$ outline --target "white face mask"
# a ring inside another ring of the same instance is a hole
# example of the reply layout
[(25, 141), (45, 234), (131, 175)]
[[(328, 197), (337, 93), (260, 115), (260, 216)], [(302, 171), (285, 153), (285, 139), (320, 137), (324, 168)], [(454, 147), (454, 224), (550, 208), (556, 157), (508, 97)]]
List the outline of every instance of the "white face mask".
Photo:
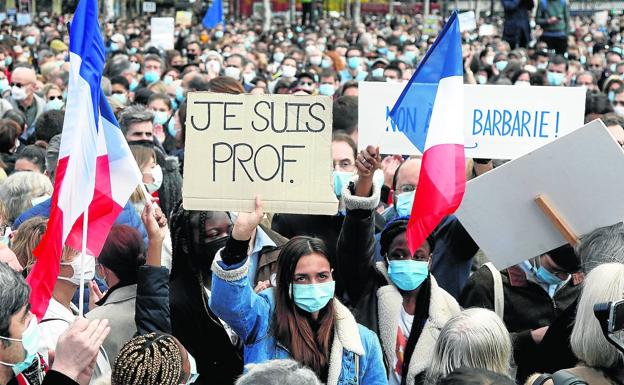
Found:
[(624, 118), (624, 106), (619, 105), (615, 105), (617, 106), (614, 106), (614, 112), (620, 117)]
[(529, 81), (517, 80), (514, 84), (514, 85), (519, 86), (529, 86), (531, 85)]
[(154, 180), (150, 183), (145, 185), (147, 189), (150, 194), (152, 194), (159, 190), (162, 185), (163, 179), (163, 173), (162, 169), (160, 165), (156, 165), (149, 173), (151, 174)]
[(84, 272), (84, 281), (88, 282), (94, 279), (95, 273), (95, 257), (88, 255), (84, 255), (84, 271), (80, 270), (82, 266), (81, 261), (81, 256), (80, 254), (71, 262), (61, 262), (61, 265), (71, 266), (73, 270), (73, 275), (70, 277), (65, 277), (59, 276), (58, 279), (68, 281), (79, 287), (82, 274)]
[(224, 75), (228, 77), (230, 77), (238, 81), (240, 78), (241, 71), (239, 68), (235, 67), (226, 67), (224, 71)]
[(249, 72), (247, 73), (243, 73), (242, 77), (243, 77), (244, 82), (247, 84), (251, 84), (251, 83), (256, 77), (256, 73), (254, 72)]
[(14, 86), (11, 89), (11, 93), (14, 100), (19, 101), (26, 99), (27, 95), (25, 88)]
[(291, 78), (295, 77), (297, 69), (296, 68), (292, 66), (291, 66), (286, 65), (282, 66), (282, 71), (283, 77), (287, 78)]
[(214, 73), (214, 74), (218, 74), (219, 73), (221, 69), (221, 65), (219, 61), (215, 60), (210, 60), (206, 63), (208, 71)]

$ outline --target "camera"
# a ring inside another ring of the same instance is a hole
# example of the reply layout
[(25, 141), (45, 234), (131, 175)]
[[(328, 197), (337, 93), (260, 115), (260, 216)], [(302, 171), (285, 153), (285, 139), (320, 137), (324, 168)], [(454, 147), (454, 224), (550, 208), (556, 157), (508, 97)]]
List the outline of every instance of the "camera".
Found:
[(599, 321), (601, 328), (606, 339), (616, 348), (621, 352), (624, 353), (624, 341), (616, 334), (624, 328), (624, 299), (615, 302), (599, 303), (594, 305), (594, 314)]

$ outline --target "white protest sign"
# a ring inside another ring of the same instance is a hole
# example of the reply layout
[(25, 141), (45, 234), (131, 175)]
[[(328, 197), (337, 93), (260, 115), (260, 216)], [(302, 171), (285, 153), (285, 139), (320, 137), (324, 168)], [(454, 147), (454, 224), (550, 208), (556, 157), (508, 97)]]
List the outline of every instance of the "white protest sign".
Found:
[(494, 25), (490, 24), (484, 24), (479, 27), (479, 31), (478, 32), (479, 36), (492, 36), (497, 34), (496, 29)]
[(173, 17), (152, 17), (151, 20), (151, 43), (155, 46), (165, 50), (169, 50), (174, 48), (174, 32), (175, 26)]
[(600, 26), (606, 26), (608, 21), (608, 12), (609, 11), (605, 10), (604, 11), (600, 11), (595, 13), (594, 16), (594, 21)]
[(460, 32), (471, 31), (476, 29), (477, 27), (476, 20), (476, 16), (474, 11), (467, 11), (469, 12), (465, 12), (458, 14), (458, 19), (460, 26)]
[(156, 3), (152, 1), (144, 1), (143, 4), (143, 12), (146, 13), (151, 13), (156, 12)]
[(611, 225), (620, 222), (624, 217), (624, 180), (621, 173), (624, 168), (624, 152), (602, 123), (597, 120), (545, 146), (497, 168), (467, 183), (465, 195), (456, 215), (471, 236), (499, 270), (539, 255), (567, 243), (564, 238), (534, 201), (539, 194), (544, 196), (577, 236), (581, 237), (599, 227)]
[(183, 204), (186, 209), (253, 212), (255, 195), (261, 195), (265, 212), (335, 215), (339, 206), (331, 185), (332, 175), (331, 141), (332, 131), (332, 101), (330, 97), (319, 96), (265, 95), (235, 95), (204, 92), (193, 92), (188, 95), (188, 111), (186, 125), (185, 162), (183, 190)]
[[(584, 124), (585, 90), (579, 87), (532, 87), (489, 85), (464, 85), (464, 131), (467, 157), (474, 158), (513, 159), (542, 146)], [(360, 82), (359, 89), (358, 143), (361, 149), (370, 144), (379, 145), (383, 154), (419, 155), (419, 151), (409, 140), (403, 132), (416, 118), (417, 113), (430, 113), (425, 107), (420, 111), (400, 111), (396, 123), (390, 119), (390, 112), (407, 83)]]
[(28, 13), (23, 13), (19, 12), (21, 13), (17, 13), (17, 20), (16, 18), (17, 24), (18, 26), (22, 26), (31, 24), (31, 15)]

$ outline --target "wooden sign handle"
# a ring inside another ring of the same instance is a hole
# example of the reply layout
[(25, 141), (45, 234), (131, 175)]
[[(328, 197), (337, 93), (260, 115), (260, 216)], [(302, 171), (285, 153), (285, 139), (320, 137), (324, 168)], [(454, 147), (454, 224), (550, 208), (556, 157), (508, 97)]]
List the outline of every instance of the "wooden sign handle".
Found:
[(571, 246), (576, 247), (580, 242), (579, 238), (573, 231), (569, 225), (561, 216), (555, 209), (545, 196), (540, 194), (535, 199), (535, 201), (540, 208), (544, 213), (550, 220), (556, 228), (567, 241)]

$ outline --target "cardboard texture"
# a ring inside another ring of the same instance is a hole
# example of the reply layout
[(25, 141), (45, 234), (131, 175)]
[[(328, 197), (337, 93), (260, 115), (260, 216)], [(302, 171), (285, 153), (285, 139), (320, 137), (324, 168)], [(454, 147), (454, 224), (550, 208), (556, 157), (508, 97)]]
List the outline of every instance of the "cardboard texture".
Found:
[[(584, 124), (585, 92), (581, 87), (532, 87), (489, 85), (464, 85), (464, 134), (466, 142), (466, 158), (514, 159), (553, 141), (557, 138), (576, 129)], [(359, 139), (358, 144), (361, 150), (368, 144), (380, 145), (382, 154), (420, 155), (419, 151), (402, 132), (403, 128), (412, 129), (408, 123), (415, 121), (416, 114), (429, 114), (429, 107), (424, 105), (421, 111), (405, 111), (399, 114), (398, 122), (393, 122), (390, 117), (390, 111), (407, 83), (361, 82), (359, 88)], [(428, 85), (415, 85), (419, 87), (431, 87)]]
[(234, 95), (203, 92), (194, 92), (187, 95), (188, 105), (183, 192), (184, 209), (253, 212), (255, 195), (261, 195), (265, 212), (336, 215), (338, 203), (332, 187), (332, 161), (331, 152), (332, 120), (332, 98), (322, 96), (262, 95)]
[(624, 151), (614, 139), (601, 121), (597, 120), (522, 157), (507, 163), (469, 182), (461, 205), (456, 214), (468, 232), (498, 269), (503, 269), (544, 253), (566, 243), (565, 238), (534, 200), (540, 195), (544, 196), (573, 233), (580, 237), (599, 227), (612, 225), (624, 219), (624, 181), (621, 176), (621, 171), (624, 167)]

